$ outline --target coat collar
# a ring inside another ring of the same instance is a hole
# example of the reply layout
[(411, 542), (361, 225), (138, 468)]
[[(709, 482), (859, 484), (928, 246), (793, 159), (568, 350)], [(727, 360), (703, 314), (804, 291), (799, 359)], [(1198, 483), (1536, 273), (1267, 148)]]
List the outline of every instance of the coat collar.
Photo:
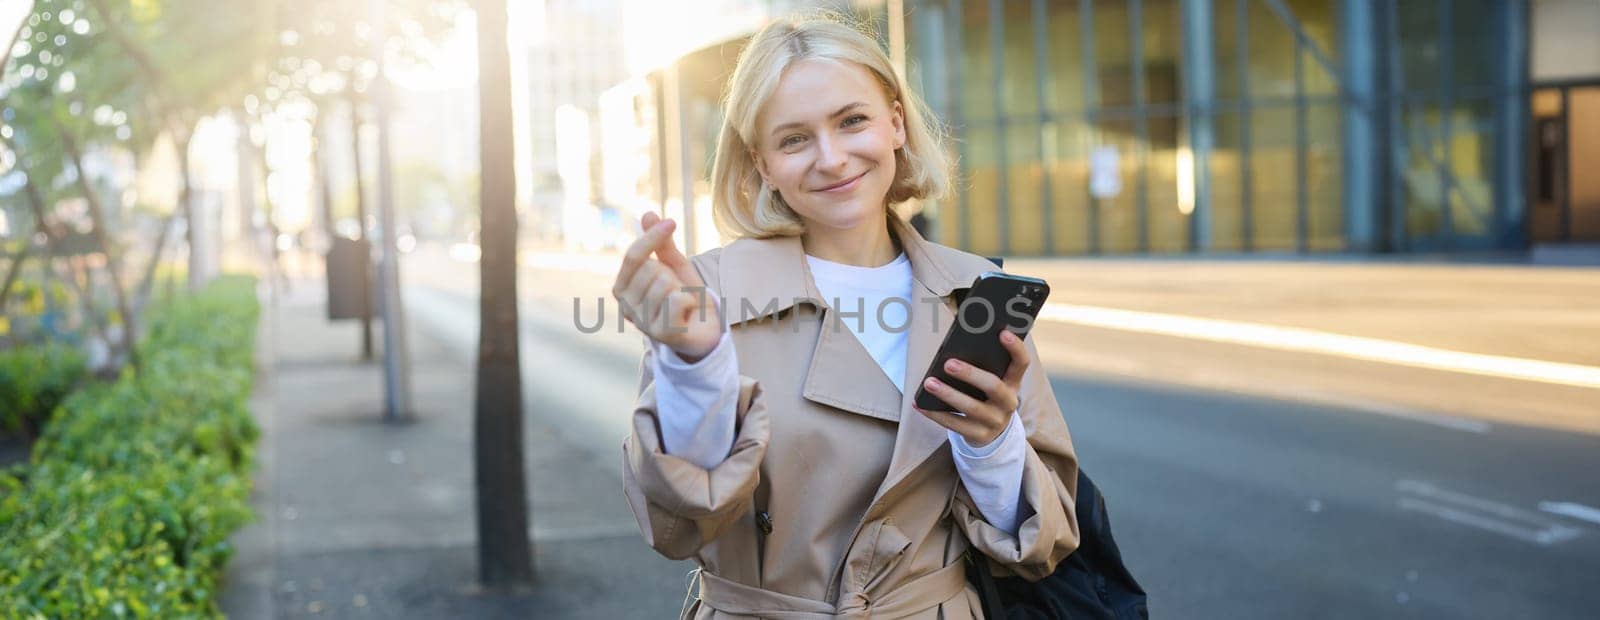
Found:
[[(801, 302), (822, 308), (821, 295), (815, 286), (801, 241), (798, 236), (763, 238), (747, 238), (736, 240), (723, 248), (719, 277), (723, 290), (719, 293), (734, 302), (723, 314), (725, 322), (729, 326), (779, 313)], [(919, 294), (946, 297), (956, 290), (968, 287), (984, 269), (974, 270), (969, 261), (959, 260), (971, 256), (927, 240), (900, 217), (890, 215), (888, 219), (893, 233), (900, 241), (910, 263)], [(740, 300), (747, 300), (754, 306), (750, 312), (741, 312)]]
[[(888, 474), (875, 495), (874, 506), (947, 442), (947, 430), (912, 409), (915, 393), (947, 331), (954, 323), (954, 294), (969, 287), (981, 273), (997, 269), (992, 263), (980, 257), (927, 241), (905, 221), (890, 215), (890, 226), (912, 266), (914, 298), (911, 305), (905, 374), (898, 387), (887, 379), (868, 353), (847, 329), (831, 329), (827, 314), (831, 312), (815, 285), (799, 237), (738, 240), (724, 247), (718, 267), (725, 321), (730, 326), (771, 316), (804, 303), (817, 310), (822, 318), (818, 339), (807, 369), (803, 396), (814, 402), (898, 423), (895, 447)], [(928, 296), (942, 299), (942, 304), (923, 303)], [(744, 308), (746, 301), (756, 308)]]

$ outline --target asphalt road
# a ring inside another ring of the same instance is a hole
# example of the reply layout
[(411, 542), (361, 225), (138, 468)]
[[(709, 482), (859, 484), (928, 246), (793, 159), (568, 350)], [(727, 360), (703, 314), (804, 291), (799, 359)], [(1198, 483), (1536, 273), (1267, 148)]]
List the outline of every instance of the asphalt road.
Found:
[[(1085, 469), (1103, 489), (1126, 560), (1149, 590), (1157, 617), (1202, 618), (1588, 618), (1600, 605), (1600, 434), (1571, 431), (1600, 415), (1600, 390), (1515, 380), (1082, 326), (1041, 323), (1035, 332)], [(603, 265), (578, 259), (534, 263), (523, 270), (523, 356), (529, 415), (559, 422), (566, 439), (614, 470), (637, 377), (638, 333), (615, 334), (615, 311), (600, 334), (582, 334), (572, 327), (572, 298), (577, 295), (586, 323), (610, 287)], [(422, 253), (406, 263), (407, 305), (412, 321), (467, 352), (477, 345), (476, 266)], [(652, 593), (670, 614), (683, 593)], [(1477, 333), (1474, 348), (1493, 354), (1497, 344)], [(1306, 306), (1283, 311), (1305, 320)]]

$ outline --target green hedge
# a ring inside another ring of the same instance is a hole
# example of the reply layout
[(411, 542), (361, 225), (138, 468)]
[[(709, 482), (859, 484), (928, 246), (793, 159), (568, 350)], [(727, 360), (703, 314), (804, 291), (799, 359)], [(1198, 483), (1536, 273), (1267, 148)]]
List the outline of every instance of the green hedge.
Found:
[(156, 312), (141, 350), (141, 368), (109, 384), (93, 384), (70, 395), (47, 423), (24, 477), (0, 474), (0, 613), (26, 618), (220, 617), (215, 595), (218, 579), (232, 550), (226, 538), (253, 517), (249, 507), (250, 475), (258, 431), (247, 407), (253, 379), (253, 345), (258, 311), (252, 278), (221, 278), (200, 293), (177, 300)]
[(46, 418), (76, 386), (86, 373), (84, 356), (72, 347), (60, 344), (45, 344), (38, 346), (31, 346), (0, 352), (0, 433), (36, 433)]

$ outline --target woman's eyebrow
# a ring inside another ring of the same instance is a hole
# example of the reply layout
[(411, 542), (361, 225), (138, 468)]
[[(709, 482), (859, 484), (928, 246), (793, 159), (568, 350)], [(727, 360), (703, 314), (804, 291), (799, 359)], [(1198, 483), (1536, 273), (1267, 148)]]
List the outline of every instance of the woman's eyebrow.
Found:
[[(864, 102), (857, 101), (847, 104), (831, 114), (828, 118), (836, 118), (858, 107), (868, 105)], [(774, 128), (771, 133), (776, 134), (788, 129), (802, 127), (804, 123), (796, 121), (794, 122), (785, 123)]]

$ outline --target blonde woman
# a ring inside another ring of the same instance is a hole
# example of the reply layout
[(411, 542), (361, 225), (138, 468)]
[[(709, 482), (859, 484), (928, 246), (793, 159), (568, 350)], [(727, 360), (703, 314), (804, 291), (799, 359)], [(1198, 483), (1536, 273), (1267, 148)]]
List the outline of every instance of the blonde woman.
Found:
[(1001, 338), (1013, 361), (1002, 377), (955, 362), (946, 370), (987, 393), (980, 401), (933, 381), (926, 387), (960, 413), (924, 411), (913, 406), (914, 394), (953, 319), (959, 294), (993, 263), (925, 240), (893, 211), (896, 203), (939, 197), (951, 183), (940, 132), (871, 38), (837, 18), (803, 17), (774, 23), (755, 35), (741, 55), (731, 81), (713, 176), (717, 224), (736, 241), (688, 259), (672, 243), (673, 221), (645, 214), (642, 237), (630, 247), (612, 290), (627, 318), (649, 337), (631, 435), (624, 444), (626, 494), (647, 543), (670, 559), (693, 558), (699, 566), (684, 614), (696, 618), (981, 618), (978, 596), (966, 581), (963, 554), (979, 553), (995, 571), (1040, 579), (1077, 546), (1073, 506), (1077, 466), (1068, 432), (1034, 348), (1006, 332)]

